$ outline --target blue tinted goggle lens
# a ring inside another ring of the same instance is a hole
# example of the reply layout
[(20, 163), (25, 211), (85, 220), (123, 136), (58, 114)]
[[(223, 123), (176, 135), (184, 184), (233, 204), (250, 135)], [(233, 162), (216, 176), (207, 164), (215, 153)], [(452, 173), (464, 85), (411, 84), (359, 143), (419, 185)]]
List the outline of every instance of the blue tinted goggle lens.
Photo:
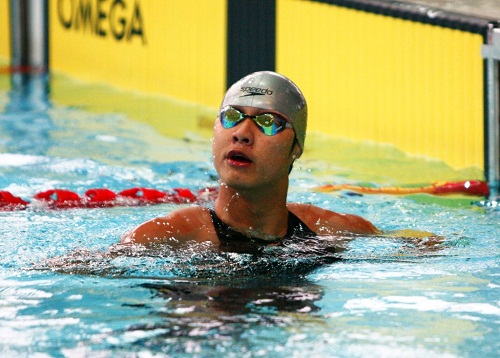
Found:
[(258, 127), (265, 135), (272, 136), (282, 131), (286, 128), (293, 128), (292, 124), (277, 115), (270, 113), (261, 114), (261, 115), (252, 116), (245, 114), (229, 105), (221, 110), (219, 116), (223, 127), (227, 129), (232, 128), (243, 121), (246, 117), (252, 119), (258, 126)]

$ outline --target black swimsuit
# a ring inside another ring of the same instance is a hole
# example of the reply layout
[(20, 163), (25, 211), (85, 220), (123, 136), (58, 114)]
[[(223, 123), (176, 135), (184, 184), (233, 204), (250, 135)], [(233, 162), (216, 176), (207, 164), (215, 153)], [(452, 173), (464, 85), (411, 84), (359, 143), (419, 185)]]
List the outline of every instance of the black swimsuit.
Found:
[(228, 251), (240, 253), (256, 253), (261, 252), (262, 248), (269, 245), (281, 245), (288, 239), (300, 237), (312, 237), (316, 235), (306, 224), (290, 211), (288, 213), (288, 220), (287, 233), (281, 238), (275, 241), (270, 242), (262, 239), (249, 237), (229, 226), (221, 221), (212, 208), (210, 212), (216, 233), (220, 242), (220, 249), (223, 251)]

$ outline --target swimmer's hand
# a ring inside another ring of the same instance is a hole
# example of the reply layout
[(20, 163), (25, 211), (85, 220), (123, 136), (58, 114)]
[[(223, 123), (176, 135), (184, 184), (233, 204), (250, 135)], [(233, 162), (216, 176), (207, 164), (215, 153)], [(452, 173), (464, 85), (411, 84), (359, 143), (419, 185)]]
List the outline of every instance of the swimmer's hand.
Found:
[(392, 231), (388, 232), (384, 232), (383, 237), (391, 237), (399, 239), (404, 241), (412, 245), (416, 249), (421, 252), (433, 252), (442, 249), (442, 244), (445, 240), (445, 238), (430, 232), (414, 230), (410, 229), (404, 229), (402, 230)]

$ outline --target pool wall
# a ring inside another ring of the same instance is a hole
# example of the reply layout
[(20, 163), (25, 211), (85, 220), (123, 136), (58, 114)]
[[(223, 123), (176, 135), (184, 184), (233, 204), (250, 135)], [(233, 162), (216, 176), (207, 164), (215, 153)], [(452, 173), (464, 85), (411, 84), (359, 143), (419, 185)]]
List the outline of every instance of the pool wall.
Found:
[(410, 6), (407, 12), (391, 10), (388, 6), (361, 6), (363, 2), (349, 1), (284, 1), (278, 12), (278, 70), (293, 74), (311, 100), (311, 116), (310, 129), (349, 138), (393, 144), (407, 153), (442, 159), (455, 168), (483, 165), (484, 100), (483, 87), (483, 61), (481, 56), (482, 34), (453, 28), (423, 22), (428, 16), (410, 17)]
[[(208, 107), (215, 113), (225, 89), (232, 81), (253, 70), (262, 69), (276, 70), (292, 78), (303, 90), (308, 99), (310, 111), (309, 130), (333, 136), (393, 145), (408, 154), (441, 160), (456, 169), (472, 167), (484, 170), (485, 156), (485, 89), (484, 61), (480, 52), (492, 20), (446, 13), (419, 6), (390, 1), (297, 1), (287, 0), (240, 2), (236, 0), (184, 1), (124, 0), (119, 1), (77, 0), (49, 0), (49, 49), (51, 70), (85, 81), (105, 83), (130, 91), (166, 96), (182, 103), (198, 105), (198, 119), (186, 122), (186, 131), (196, 131), (198, 127), (207, 127), (206, 114)], [(8, 58), (9, 50), (2, 44), (0, 56)], [(8, 31), (2, 24), (0, 39), (5, 38)], [(0, 0), (0, 8), (8, 7), (8, 0)], [(154, 126), (162, 126), (162, 121), (152, 121)]]

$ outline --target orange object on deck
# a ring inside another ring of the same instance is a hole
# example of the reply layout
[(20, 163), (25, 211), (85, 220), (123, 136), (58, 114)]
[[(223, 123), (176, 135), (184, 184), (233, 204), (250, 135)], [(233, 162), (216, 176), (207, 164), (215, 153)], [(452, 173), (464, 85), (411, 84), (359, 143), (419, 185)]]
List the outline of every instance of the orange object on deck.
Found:
[(316, 188), (313, 190), (324, 192), (347, 190), (365, 194), (378, 194), (401, 195), (405, 195), (423, 193), (435, 195), (457, 194), (461, 194), (473, 196), (483, 196), (487, 197), (489, 194), (489, 188), (486, 182), (477, 180), (466, 180), (468, 181), (446, 182), (437, 182), (428, 186), (411, 188), (399, 187), (384, 187), (376, 188), (359, 186), (347, 184), (328, 184)]

